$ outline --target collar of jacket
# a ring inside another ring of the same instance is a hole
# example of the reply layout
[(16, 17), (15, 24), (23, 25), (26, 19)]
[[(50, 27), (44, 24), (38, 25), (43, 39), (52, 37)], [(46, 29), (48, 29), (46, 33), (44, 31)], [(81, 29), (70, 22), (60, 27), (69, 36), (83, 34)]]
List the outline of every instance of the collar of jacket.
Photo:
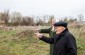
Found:
[(61, 33), (57, 35), (59, 36), (63, 36), (68, 30), (68, 28), (67, 28)]

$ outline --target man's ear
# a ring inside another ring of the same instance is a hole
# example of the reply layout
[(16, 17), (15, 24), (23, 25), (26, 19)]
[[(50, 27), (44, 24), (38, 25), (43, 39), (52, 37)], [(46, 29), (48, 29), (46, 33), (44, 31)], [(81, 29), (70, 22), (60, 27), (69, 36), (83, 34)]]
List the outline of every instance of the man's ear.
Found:
[(63, 27), (61, 28), (64, 30), (67, 28)]

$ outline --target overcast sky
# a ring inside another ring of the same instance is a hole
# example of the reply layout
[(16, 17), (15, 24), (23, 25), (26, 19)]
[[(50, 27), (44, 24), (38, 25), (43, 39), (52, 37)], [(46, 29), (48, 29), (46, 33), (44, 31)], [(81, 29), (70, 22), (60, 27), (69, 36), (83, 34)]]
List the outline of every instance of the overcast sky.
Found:
[(54, 16), (58, 17), (73, 16), (74, 17), (80, 14), (83, 14), (85, 17), (85, 0), (0, 0), (0, 11), (4, 11), (5, 9), (9, 9), (11, 13), (12, 12), (17, 11), (17, 12), (21, 12), (21, 14), (26, 16), (29, 15), (27, 16), (32, 15), (45, 15), (43, 14), (50, 15), (56, 15)]

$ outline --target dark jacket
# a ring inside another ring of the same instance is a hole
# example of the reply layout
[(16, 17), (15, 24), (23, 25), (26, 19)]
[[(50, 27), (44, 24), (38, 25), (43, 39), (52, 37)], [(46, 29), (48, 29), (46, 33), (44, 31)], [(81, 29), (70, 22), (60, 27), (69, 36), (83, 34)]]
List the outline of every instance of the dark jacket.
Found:
[(48, 43), (53, 44), (54, 44), (53, 53), (53, 55), (77, 55), (77, 50), (76, 41), (74, 37), (68, 30), (69, 29), (64, 30), (60, 35), (55, 35), (54, 37), (50, 38), (44, 36), (41, 38), (39, 39), (42, 40)]

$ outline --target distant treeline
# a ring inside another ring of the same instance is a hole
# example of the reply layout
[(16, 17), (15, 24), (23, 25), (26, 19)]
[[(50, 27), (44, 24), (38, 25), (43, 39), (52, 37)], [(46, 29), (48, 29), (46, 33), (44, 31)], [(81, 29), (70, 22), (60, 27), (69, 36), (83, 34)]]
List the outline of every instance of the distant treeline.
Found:
[(33, 16), (21, 16), (23, 15), (19, 12), (14, 12), (10, 14), (9, 11), (10, 10), (7, 10), (3, 12), (0, 12), (0, 25), (4, 25), (2, 24), (6, 25), (13, 26), (23, 25), (22, 26), (24, 25), (29, 26), (42, 25), (50, 25), (50, 24), (52, 20), (53, 19), (61, 21), (69, 22), (69, 23), (77, 21), (83, 21), (84, 20), (84, 16), (81, 14), (78, 15), (78, 18), (70, 17), (59, 18), (55, 18), (55, 16), (54, 15), (50, 15), (36, 16), (37, 17)]

